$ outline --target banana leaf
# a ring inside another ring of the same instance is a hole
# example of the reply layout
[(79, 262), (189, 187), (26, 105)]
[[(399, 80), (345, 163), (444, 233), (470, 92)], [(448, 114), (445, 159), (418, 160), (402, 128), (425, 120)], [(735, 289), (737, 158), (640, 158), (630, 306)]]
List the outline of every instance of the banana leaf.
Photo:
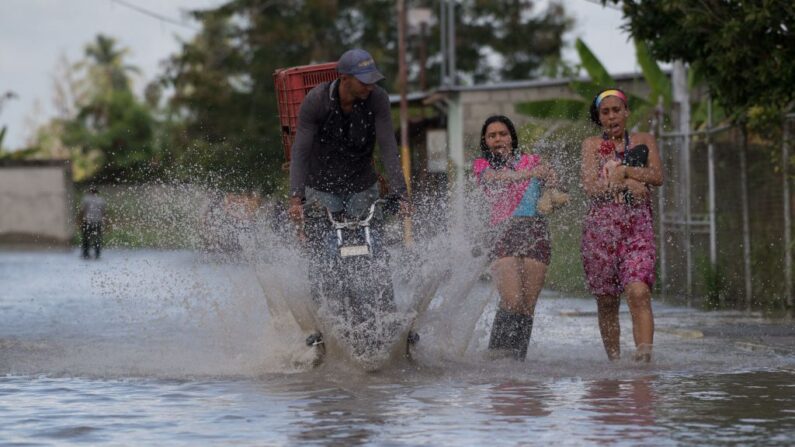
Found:
[(604, 66), (585, 43), (580, 39), (578, 38), (575, 44), (576, 49), (580, 58), (583, 67), (589, 75), (593, 82), (605, 88), (610, 87), (615, 85), (615, 82)]
[(634, 111), (638, 111), (642, 109), (645, 109), (649, 107), (654, 107), (655, 104), (652, 103), (646, 99), (636, 95), (632, 94), (627, 94), (628, 106), (630, 110)]
[(601, 90), (606, 88), (594, 82), (590, 81), (571, 81), (568, 86), (576, 93), (583, 98), (583, 100), (590, 104), (590, 103), (594, 98)]
[(670, 81), (667, 76), (661, 69), (654, 58), (650, 54), (646, 45), (641, 41), (636, 40), (635, 43), (637, 60), (641, 68), (644, 77), (652, 92), (652, 99), (648, 102), (656, 103), (657, 98), (662, 97), (666, 108), (670, 108), (672, 101), (672, 90)]

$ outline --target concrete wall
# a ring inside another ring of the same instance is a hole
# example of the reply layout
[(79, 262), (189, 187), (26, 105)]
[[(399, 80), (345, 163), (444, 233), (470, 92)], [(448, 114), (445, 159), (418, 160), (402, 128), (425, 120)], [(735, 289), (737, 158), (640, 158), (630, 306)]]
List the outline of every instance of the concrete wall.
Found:
[[(498, 84), (461, 88), (459, 92), (463, 115), (464, 142), (467, 147), (477, 144), (481, 127), (486, 118), (492, 115), (498, 114), (509, 116), (519, 128), (528, 123), (533, 119), (516, 112), (516, 105), (523, 102), (564, 98), (573, 99), (583, 99), (570, 89), (568, 80), (542, 80), (538, 81), (509, 82)], [(640, 74), (615, 76), (617, 86), (627, 92), (635, 94), (641, 97), (648, 97), (650, 90)]]
[(43, 245), (68, 245), (73, 235), (73, 222), (71, 170), (67, 161), (2, 161), (0, 165), (0, 243), (31, 243)]

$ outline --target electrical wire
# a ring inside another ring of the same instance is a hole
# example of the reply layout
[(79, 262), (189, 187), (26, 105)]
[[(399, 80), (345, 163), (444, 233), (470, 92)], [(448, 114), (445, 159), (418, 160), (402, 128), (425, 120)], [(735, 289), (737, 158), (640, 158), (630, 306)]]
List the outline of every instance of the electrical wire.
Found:
[(607, 2), (603, 4), (602, 1), (598, 0), (584, 0), (587, 2), (600, 5), (601, 6), (612, 9), (621, 11), (622, 9), (620, 5), (619, 4), (607, 3)]
[(183, 27), (196, 31), (199, 29), (182, 21), (181, 21), (167, 17), (149, 10), (122, 0), (110, 0), (111, 3), (114, 3), (128, 8), (145, 15), (159, 20), (164, 22)]

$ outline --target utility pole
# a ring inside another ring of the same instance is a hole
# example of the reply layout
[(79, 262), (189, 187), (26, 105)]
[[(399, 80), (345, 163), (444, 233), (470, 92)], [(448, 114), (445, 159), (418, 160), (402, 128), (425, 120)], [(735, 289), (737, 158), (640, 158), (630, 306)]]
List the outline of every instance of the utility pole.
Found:
[(432, 19), (432, 9), (425, 7), (413, 7), (407, 9), (407, 30), (406, 32), (407, 38), (416, 37), (418, 42), (419, 60), (419, 89), (424, 92), (427, 88), (426, 75), (427, 50), (425, 40), (428, 26)]
[(400, 104), (400, 138), (402, 167), (409, 194), (411, 193), (411, 187), (410, 176), (411, 178), (408, 139), (408, 112), (407, 89), (406, 45), (406, 33), (407, 13), (405, 5), (405, 0), (398, 0), (398, 44), (399, 82)]
[(424, 21), (420, 26), (419, 58), (420, 60), (419, 87), (421, 92), (425, 92), (427, 88), (426, 74), (427, 52), (427, 48), (425, 40), (427, 25)]
[(440, 7), (439, 23), (440, 27), (440, 43), (442, 58), (440, 66), (440, 73), (441, 77), (440, 84), (443, 86), (455, 86), (457, 82), (456, 76), (455, 39), (455, 0), (440, 0)]
[(450, 79), (449, 85), (455, 86), (457, 83), (456, 64), (455, 19), (455, 2), (452, 0), (447, 0), (448, 8), (447, 18), (448, 24), (447, 28), (448, 38), (447, 51), (448, 49), (448, 75)]
[[(407, 89), (406, 45), (406, 34), (407, 13), (405, 0), (398, 0), (398, 37), (399, 43), (398, 50), (400, 105), (400, 136), (402, 169), (407, 188), (407, 191), (410, 199), (412, 190), (411, 179), (411, 163), (408, 139), (408, 112)], [(404, 241), (410, 244), (413, 238), (411, 221), (407, 218), (403, 222), (404, 232)]]
[(439, 25), (440, 47), (442, 58), (440, 65), (440, 76), (439, 80), (440, 86), (447, 85), (447, 61), (446, 63), (447, 55), (447, 37), (446, 28), (447, 24), (446, 17), (447, 11), (446, 4), (446, 0), (441, 0), (439, 3)]

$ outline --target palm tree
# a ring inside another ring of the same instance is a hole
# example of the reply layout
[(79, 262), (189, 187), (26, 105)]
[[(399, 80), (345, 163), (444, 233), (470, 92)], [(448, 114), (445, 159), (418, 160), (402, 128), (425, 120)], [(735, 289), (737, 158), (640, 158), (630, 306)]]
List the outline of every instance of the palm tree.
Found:
[(100, 91), (128, 91), (130, 87), (130, 73), (140, 73), (139, 69), (135, 66), (123, 64), (123, 58), (129, 54), (129, 48), (117, 48), (115, 38), (98, 34), (94, 42), (86, 45), (85, 50), (86, 60), (78, 63), (76, 68), (86, 68), (89, 73), (89, 79), (97, 85)]
[[(6, 91), (0, 98), (0, 111), (2, 111), (3, 103), (7, 100), (12, 99), (17, 97), (16, 93), (12, 91)], [(0, 151), (2, 151), (2, 147), (4, 138), (7, 130), (6, 126), (2, 126), (0, 129)]]

